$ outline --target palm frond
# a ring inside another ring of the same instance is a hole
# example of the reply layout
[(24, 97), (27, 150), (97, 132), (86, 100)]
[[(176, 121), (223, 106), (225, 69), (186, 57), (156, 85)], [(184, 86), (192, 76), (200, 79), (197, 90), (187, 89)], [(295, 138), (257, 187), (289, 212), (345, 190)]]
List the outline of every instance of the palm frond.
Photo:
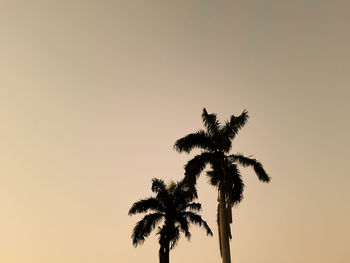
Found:
[(245, 186), (241, 178), (241, 176), (236, 164), (231, 164), (228, 170), (228, 175), (230, 182), (230, 188), (231, 188), (229, 192), (230, 200), (232, 206), (237, 204), (242, 201), (243, 197), (243, 191)]
[(182, 212), (183, 216), (187, 217), (188, 221), (201, 227), (204, 227), (206, 230), (208, 235), (212, 236), (213, 234), (210, 228), (207, 223), (203, 220), (201, 216), (192, 212)]
[(201, 204), (199, 203), (193, 203), (195, 202), (187, 204), (187, 206), (185, 208), (191, 211), (199, 211), (197, 212), (201, 211)]
[(179, 215), (179, 216), (176, 217), (176, 221), (179, 222), (180, 226), (180, 229), (183, 233), (184, 231), (185, 237), (188, 239), (186, 240), (190, 240), (191, 237), (191, 233), (189, 231), (189, 221), (188, 223), (187, 218)]
[(141, 220), (136, 224), (133, 230), (132, 236), (132, 242), (135, 247), (144, 243), (145, 239), (148, 237), (151, 232), (163, 217), (164, 215), (161, 213), (154, 213), (152, 214), (148, 214)]
[(220, 124), (217, 118), (216, 114), (212, 113), (213, 114), (208, 114), (207, 110), (204, 108), (203, 107), (202, 118), (203, 122), (208, 132), (211, 136), (215, 135), (218, 131), (220, 127)]
[(208, 163), (210, 163), (215, 155), (213, 154), (215, 153), (206, 152), (200, 153), (202, 154), (197, 155), (192, 159), (185, 165), (185, 173), (184, 182), (187, 187), (192, 188), (196, 185), (196, 180), (199, 175), (204, 169)]
[(198, 198), (197, 191), (197, 189), (188, 189), (190, 188), (186, 185), (185, 184), (183, 180), (179, 182), (178, 181), (176, 189), (174, 192), (172, 197), (175, 201), (175, 203), (176, 207), (180, 207), (183, 208), (194, 199)]
[(153, 178), (152, 181), (152, 185), (151, 189), (154, 193), (158, 193), (164, 191), (166, 191), (166, 186), (163, 180), (155, 178)]
[(128, 215), (131, 215), (139, 213), (145, 213), (149, 211), (147, 210), (152, 210), (156, 212), (162, 212), (164, 209), (165, 208), (161, 206), (160, 201), (155, 198), (151, 197), (146, 199), (140, 200), (138, 201), (133, 204), (128, 213)]
[(230, 118), (230, 120), (226, 122), (222, 129), (223, 134), (228, 138), (231, 140), (233, 140), (236, 135), (241, 128), (245, 125), (247, 121), (249, 116), (247, 110), (245, 110), (237, 117), (233, 115)]
[(172, 249), (177, 245), (180, 238), (180, 234), (179, 227), (175, 227), (171, 234), (170, 249)]
[(169, 224), (165, 223), (165, 225), (161, 228), (159, 230), (157, 234), (158, 236), (159, 234), (159, 244), (164, 247), (164, 250), (167, 246), (168, 243), (170, 246), (170, 250), (174, 248), (177, 244), (179, 240), (180, 236), (180, 233), (179, 226), (175, 226), (174, 224)]
[(270, 181), (270, 177), (269, 176), (264, 169), (261, 163), (257, 161), (258, 160), (252, 158), (246, 157), (240, 154), (236, 154), (228, 156), (228, 159), (238, 162), (240, 164), (245, 167), (248, 166), (252, 166), (254, 170), (257, 175), (259, 180), (263, 182), (268, 182)]
[(177, 140), (174, 145), (174, 149), (179, 152), (184, 152), (189, 153), (192, 149), (197, 148), (211, 151), (215, 148), (210, 137), (207, 133), (202, 130), (197, 131), (197, 132), (189, 134), (186, 136)]
[(209, 183), (213, 186), (218, 187), (222, 176), (222, 174), (220, 174), (220, 172), (215, 169), (209, 171), (207, 171), (207, 175), (209, 179)]

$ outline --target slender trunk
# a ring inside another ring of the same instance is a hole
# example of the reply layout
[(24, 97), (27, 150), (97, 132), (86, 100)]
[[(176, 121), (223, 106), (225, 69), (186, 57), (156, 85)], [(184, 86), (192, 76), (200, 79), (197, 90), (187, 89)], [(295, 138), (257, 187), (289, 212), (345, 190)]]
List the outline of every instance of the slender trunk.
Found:
[(222, 187), (219, 191), (219, 231), (220, 231), (219, 235), (220, 241), (219, 239), (221, 252), (222, 262), (225, 263), (231, 263), (230, 250), (229, 230), (229, 226), (228, 221), (226, 210), (226, 204), (225, 193), (223, 188)]
[(165, 257), (164, 263), (169, 263), (169, 251), (170, 251), (169, 247), (169, 243), (168, 243), (165, 249), (165, 255), (164, 259)]
[(169, 242), (165, 243), (167, 244), (163, 244), (160, 246), (159, 255), (159, 262), (162, 263), (169, 263), (169, 250), (170, 252), (169, 246)]
[(162, 245), (161, 244), (159, 251), (159, 263), (164, 263), (164, 249)]

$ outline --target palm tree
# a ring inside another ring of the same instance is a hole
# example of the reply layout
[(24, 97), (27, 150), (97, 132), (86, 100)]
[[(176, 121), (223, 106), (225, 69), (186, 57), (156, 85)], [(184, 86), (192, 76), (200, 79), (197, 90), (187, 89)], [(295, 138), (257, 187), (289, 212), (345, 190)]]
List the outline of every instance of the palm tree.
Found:
[(218, 189), (218, 207), (217, 218), (219, 234), (219, 239), (220, 251), (223, 263), (231, 263), (230, 252), (230, 244), (231, 234), (230, 225), (232, 222), (232, 207), (242, 201), (244, 185), (237, 164), (253, 167), (260, 181), (265, 182), (269, 182), (270, 178), (265, 171), (262, 165), (255, 159), (238, 154), (233, 154), (229, 155), (232, 145), (232, 141), (235, 137), (240, 129), (244, 126), (248, 118), (248, 113), (245, 109), (239, 116), (232, 115), (228, 121), (222, 126), (217, 119), (216, 114), (209, 114), (204, 107), (202, 117), (205, 129), (190, 134), (176, 141), (174, 147), (179, 153), (184, 152), (188, 153), (196, 147), (202, 150), (201, 154), (197, 155), (185, 165), (185, 173), (184, 184), (194, 191), (197, 179), (200, 174), (205, 168), (208, 163), (212, 168), (206, 173), (209, 178), (209, 183)]
[(134, 227), (132, 235), (132, 242), (135, 247), (142, 244), (156, 226), (163, 221), (162, 227), (158, 227), (157, 235), (159, 235), (159, 242), (160, 246), (159, 253), (159, 263), (169, 263), (169, 251), (175, 247), (180, 237), (180, 232), (183, 232), (186, 238), (190, 241), (191, 235), (189, 231), (189, 224), (191, 223), (203, 227), (206, 231), (207, 235), (213, 235), (211, 230), (207, 224), (197, 212), (201, 210), (201, 204), (199, 203), (192, 202), (197, 196), (197, 192), (190, 192), (184, 189), (182, 182), (172, 182), (166, 185), (163, 180), (157, 179), (152, 179), (152, 190), (156, 195), (155, 197), (151, 197), (137, 201), (133, 204), (128, 213), (130, 216), (139, 213), (147, 213)]

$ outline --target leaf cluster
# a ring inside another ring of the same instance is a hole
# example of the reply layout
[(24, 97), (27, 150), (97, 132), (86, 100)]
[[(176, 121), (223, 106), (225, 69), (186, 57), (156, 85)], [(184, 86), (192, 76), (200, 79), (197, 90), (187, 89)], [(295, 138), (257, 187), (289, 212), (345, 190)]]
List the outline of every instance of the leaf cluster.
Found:
[(163, 180), (154, 178), (152, 181), (152, 191), (156, 194), (155, 196), (140, 200), (133, 204), (129, 211), (129, 215), (132, 215), (140, 213), (147, 213), (134, 227), (132, 235), (132, 242), (135, 247), (142, 244), (145, 240), (155, 228), (158, 225), (163, 222), (162, 226), (158, 228), (157, 235), (159, 235), (159, 243), (163, 246), (165, 244), (169, 244), (171, 249), (175, 247), (180, 237), (180, 233), (183, 233), (187, 239), (191, 239), (191, 234), (189, 231), (190, 224), (195, 224), (202, 227), (206, 230), (207, 235), (212, 235), (212, 231), (207, 224), (198, 213), (201, 209), (201, 204), (192, 201), (198, 197), (196, 191), (190, 191), (185, 187), (183, 182), (172, 182), (166, 185)]
[(232, 147), (232, 142), (239, 131), (247, 122), (249, 116), (246, 109), (238, 116), (232, 115), (222, 126), (214, 113), (209, 114), (204, 107), (202, 114), (204, 129), (198, 131), (187, 135), (177, 140), (174, 145), (174, 149), (181, 153), (182, 152), (190, 153), (194, 149), (198, 148), (203, 152), (193, 157), (185, 166), (185, 174), (184, 183), (191, 189), (195, 189), (197, 179), (203, 170), (209, 165), (211, 169), (206, 172), (210, 184), (216, 187), (225, 189), (226, 194), (232, 206), (238, 203), (243, 199), (243, 193), (244, 185), (237, 165), (248, 166), (252, 166), (260, 181), (265, 182), (269, 182), (270, 178), (264, 169), (261, 163), (251, 157), (246, 157), (241, 154), (227, 155)]

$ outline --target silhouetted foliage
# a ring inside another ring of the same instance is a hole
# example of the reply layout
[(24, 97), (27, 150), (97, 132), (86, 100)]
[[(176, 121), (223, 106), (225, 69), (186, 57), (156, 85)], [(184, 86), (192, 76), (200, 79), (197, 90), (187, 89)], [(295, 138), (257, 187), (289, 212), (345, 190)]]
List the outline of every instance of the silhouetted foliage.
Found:
[[(208, 114), (207, 110), (203, 108), (202, 118), (205, 129), (189, 134), (184, 137), (177, 140), (174, 145), (175, 151), (188, 153), (197, 148), (203, 151), (185, 164), (185, 173), (184, 182), (186, 186), (194, 192), (197, 179), (200, 174), (206, 167), (209, 164), (212, 169), (206, 172), (210, 184), (218, 188), (219, 195), (218, 218), (220, 251), (222, 256), (223, 242), (228, 243), (231, 237), (230, 224), (232, 221), (232, 207), (240, 202), (243, 198), (244, 185), (237, 165), (248, 166), (252, 166), (259, 180), (263, 182), (269, 182), (270, 178), (265, 171), (261, 163), (255, 159), (238, 154), (227, 155), (232, 147), (232, 141), (235, 137), (240, 129), (246, 124), (248, 117), (248, 113), (245, 109), (239, 116), (232, 115), (228, 121), (222, 126), (217, 119), (216, 113)], [(226, 263), (230, 262), (229, 244), (224, 244), (228, 250), (228, 255), (223, 256), (223, 262)], [(224, 211), (220, 212), (220, 205)], [(220, 223), (225, 225), (220, 228)], [(225, 232), (224, 237), (222, 232)], [(220, 219), (220, 213), (222, 218)]]
[(157, 196), (140, 200), (134, 203), (130, 209), (128, 214), (131, 215), (139, 213), (148, 213), (134, 227), (132, 235), (132, 242), (135, 247), (142, 244), (145, 240), (155, 228), (158, 225), (163, 222), (157, 231), (157, 235), (159, 235), (159, 242), (160, 246), (159, 255), (160, 263), (169, 263), (169, 251), (175, 247), (179, 240), (181, 231), (189, 241), (191, 237), (189, 230), (190, 223), (203, 227), (208, 235), (212, 236), (212, 231), (206, 223), (197, 212), (201, 210), (201, 203), (191, 202), (198, 197), (196, 191), (189, 191), (184, 188), (183, 182), (172, 182), (167, 186), (162, 179), (153, 179), (151, 189)]

